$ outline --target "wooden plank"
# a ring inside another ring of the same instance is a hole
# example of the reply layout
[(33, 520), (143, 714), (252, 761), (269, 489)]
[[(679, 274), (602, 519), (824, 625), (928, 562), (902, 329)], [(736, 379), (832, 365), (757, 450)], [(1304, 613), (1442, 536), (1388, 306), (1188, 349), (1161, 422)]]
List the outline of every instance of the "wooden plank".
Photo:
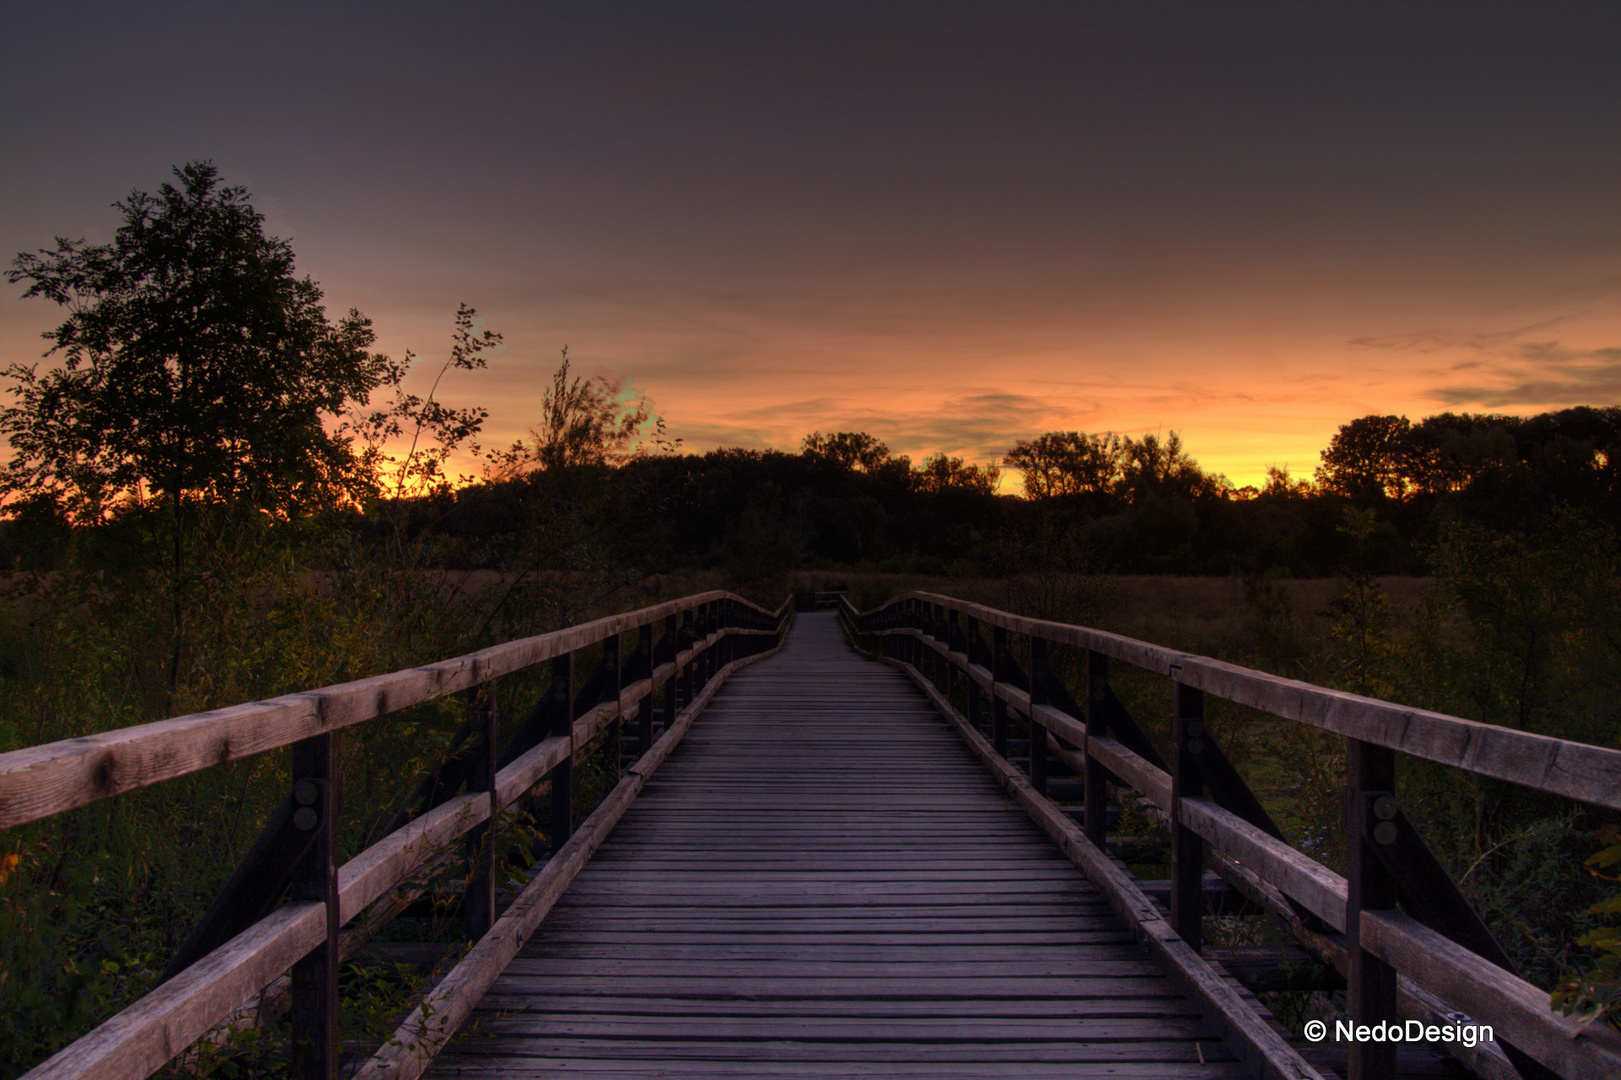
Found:
[(1184, 823), (1230, 857), (1251, 868), (1338, 931), (1345, 932), (1347, 884), (1344, 878), (1233, 814), (1202, 798), (1183, 799), (1182, 814)]
[[(1322, 935), (1307, 927), (1282, 892), (1269, 881), (1258, 876), (1253, 868), (1234, 862), (1218, 853), (1214, 861), (1217, 871), (1230, 884), (1275, 916), (1292, 937), (1321, 961), (1344, 976), (1349, 970), (1344, 938), (1337, 934)], [(1480, 1080), (1522, 1080), (1521, 1076), (1494, 1042), (1481, 1042), (1471, 1048), (1455, 1043), (1445, 1045), (1447, 1052)], [(1448, 1016), (1459, 1011), (1402, 974), (1397, 981), (1398, 1007), (1403, 1019), (1416, 1019), (1428, 1025), (1440, 1026), (1449, 1023)]]
[(1621, 809), (1621, 751), (1534, 734), (1378, 700), (1273, 676), (1202, 657), (1187, 657), (1182, 668), (1184, 679), (1222, 697), (1325, 730), (1481, 774), (1614, 809)]
[[(747, 1077), (762, 1080), (868, 1080), (874, 1078), (949, 1080), (962, 1077), (987, 1080), (987, 1065), (974, 1062), (772, 1062), (708, 1060), (627, 1063), (610, 1059), (552, 1059), (495, 1056), (459, 1059), (441, 1069), (442, 1076), (515, 1080), (519, 1078), (551, 1078), (563, 1073), (588, 1076), (595, 1080), (681, 1080), (692, 1077)], [(1249, 1075), (1241, 1065), (1224, 1061), (1090, 1063), (1087, 1068), (1088, 1077), (1125, 1077), (1134, 1080), (1238, 1080)], [(1075, 1080), (1076, 1072), (1073, 1063), (1020, 1063), (1014, 1073), (1021, 1080)]]
[(627, 959), (566, 957), (514, 958), (505, 970), (514, 977), (537, 976), (545, 978), (588, 972), (597, 977), (676, 978), (686, 975), (707, 979), (776, 978), (905, 979), (999, 978), (1029, 980), (1060, 979), (1084, 981), (1151, 976), (1157, 971), (1147, 958), (1121, 959), (1119, 949), (1104, 949), (1107, 959), (1072, 948), (1057, 956), (1031, 958), (999, 961), (951, 960), (906, 961), (890, 958), (827, 961), (804, 958), (748, 958), (745, 963), (715, 955), (695, 969), (691, 955), (675, 960), (652, 959), (642, 956)]
[(655, 933), (665, 938), (675, 935), (700, 934), (724, 935), (729, 941), (742, 932), (757, 936), (782, 933), (833, 934), (859, 939), (863, 934), (892, 934), (885, 922), (893, 922), (910, 933), (921, 935), (958, 933), (974, 935), (1021, 934), (1069, 930), (1082, 934), (1118, 934), (1123, 932), (1112, 912), (1058, 908), (1047, 914), (1032, 914), (984, 916), (978, 908), (949, 908), (952, 914), (918, 917), (911, 908), (903, 915), (888, 918), (878, 909), (865, 908), (859, 913), (805, 915), (800, 910), (769, 912), (751, 917), (741, 912), (712, 913), (701, 916), (686, 911), (679, 916), (663, 907), (594, 912), (585, 915), (568, 908), (558, 909), (545, 925), (562, 929), (585, 925), (613, 934)]
[[(286, 925), (286, 907), (233, 940), (31, 1072), (29, 1076), (147, 1075), (206, 1032), (325, 938), (321, 933), (306, 946), (302, 939), (303, 921)], [(426, 859), (489, 817), (489, 799), (477, 792), (452, 799), (379, 841), (339, 870), (339, 922), (347, 922), (418, 868)], [(498, 798), (503, 806), (517, 798), (568, 753), (571, 738), (558, 737), (546, 740), (503, 770), (497, 778)], [(575, 723), (573, 742), (591, 738), (611, 718), (612, 709), (597, 709)], [(152, 1063), (154, 1038), (166, 1054)], [(195, 993), (195, 1000), (175, 1000), (174, 993)]]
[(761, 1077), (780, 1067), (867, 1076), (922, 1065), (921, 1075), (952, 1076), (967, 1061), (977, 1076), (1063, 1074), (1156, 1076), (1173, 1067), (1215, 1077), (1230, 1058), (1197, 1010), (1158, 973), (1092, 887), (1065, 865), (903, 680), (844, 651), (835, 620), (801, 615), (791, 647), (729, 687), (710, 709), (477, 1009), (483, 1042), (450, 1046), (433, 1067), (438, 1076), (495, 1063), (508, 1072), (527, 1062), (547, 1074), (612, 1068), (619, 1076), (724, 1075), (728, 1063)]
[(1200, 690), (1292, 720), (1423, 758), (1612, 809), (1621, 809), (1621, 751), (1504, 728), (1321, 687), (1087, 628), (1025, 618), (930, 593), (914, 592), (897, 599), (916, 597), (1009, 630), (1099, 652), (1146, 669), (1173, 676)]
[[(515, 977), (495, 984), (499, 993), (518, 986), (572, 995), (598, 995), (612, 1000), (628, 991), (636, 996), (682, 997), (697, 1000), (862, 1000), (876, 1002), (920, 999), (920, 980), (914, 977), (892, 979), (830, 976), (778, 976), (770, 978), (744, 979), (698, 975), (689, 970), (681, 975), (638, 978), (608, 985), (596, 975), (549, 975), (544, 980)], [(1020, 977), (968, 976), (926, 980), (928, 1000), (986, 1001), (1003, 1000), (1021, 1001), (1044, 996), (1062, 998), (1118, 998), (1135, 1000), (1147, 993), (1163, 996), (1169, 987), (1162, 974), (1090, 979), (1057, 977), (1035, 980)]]
[[(287, 912), (321, 905), (283, 907), (29, 1073), (28, 1077), (121, 1076), (148, 1075), (197, 1039), (324, 940), (325, 917), (317, 910), (314, 917), (288, 922)], [(488, 816), (488, 799), (478, 793), (452, 799), (379, 841), (338, 869), (340, 923), (346, 923), (417, 869), (427, 859)], [(155, 1038), (167, 1056), (155, 1057), (148, 1044)], [(195, 1000), (176, 1000), (181, 994), (195, 994)]]
[(8, 828), (111, 796), (174, 778), (382, 716), (420, 702), (450, 694), (552, 658), (695, 605), (733, 595), (714, 590), (415, 668), (317, 689), (0, 754), (0, 828)]
[(1098, 1042), (1194, 1039), (1207, 1034), (1208, 1028), (1198, 1016), (1007, 1018), (932, 1017), (907, 1019), (842, 1016), (824, 1017), (625, 1016), (576, 1013), (553, 1015), (519, 1014), (483, 1020), (480, 1032), (495, 1037), (537, 1037), (552, 1040), (599, 1038), (631, 1043), (666, 1039), (749, 1042), (768, 1041), (836, 1040), (847, 1043), (901, 1043), (919, 1041), (942, 1045), (968, 1042), (990, 1044), (1037, 1040), (1048, 1042), (1094, 1041)]
[(1125, 869), (1097, 849), (1059, 807), (1036, 792), (1030, 784), (924, 680), (912, 678), (985, 764), (1082, 872), (1086, 874), (1177, 978), (1184, 990), (1208, 1006), (1207, 1018), (1224, 1028), (1230, 1037), (1244, 1049), (1249, 1063), (1270, 1078), (1320, 1078), (1320, 1074), (1246, 1006), (1240, 997), (1172, 929)]
[(545, 984), (513, 980), (487, 993), (480, 1007), (505, 1015), (531, 1013), (559, 1015), (584, 1014), (623, 1017), (807, 1017), (918, 1018), (986, 1020), (1030, 1020), (1034, 1018), (1109, 1017), (1199, 1017), (1187, 998), (1165, 986), (1164, 979), (1137, 979), (1135, 994), (1085, 997), (957, 997), (892, 997), (878, 1001), (864, 997), (840, 997), (772, 999), (765, 997), (658, 997), (641, 994), (561, 994)]
[(411, 1012), (391, 1040), (356, 1072), (357, 1080), (416, 1080), (533, 932), (647, 782), (669, 756), (699, 714), (732, 673), (771, 654), (765, 653), (731, 662), (678, 717), (623, 778), (472, 949)]
[(293, 903), (282, 907), (25, 1074), (22, 1080), (123, 1080), (150, 1075), (197, 1040), (225, 1016), (326, 939), (326, 912), (322, 903)]
[(1547, 992), (1517, 978), (1406, 915), (1392, 910), (1364, 910), (1360, 914), (1362, 947), (1479, 1022), (1491, 1024), (1495, 1033), (1563, 1077), (1621, 1076), (1621, 1036), (1599, 1023), (1585, 1025), (1550, 1009)]
[(1115, 634), (1067, 624), (1025, 617), (925, 591), (914, 591), (903, 595), (895, 600), (913, 598), (944, 605), (949, 609), (972, 615), (984, 623), (1026, 636), (1040, 636), (1051, 642), (1093, 650), (1149, 670), (1169, 675), (1186, 653)]
[[(647, 1061), (661, 1063), (683, 1060), (730, 1060), (755, 1064), (788, 1061), (823, 1063), (903, 1061), (907, 1062), (960, 1061), (1021, 1066), (1028, 1063), (1059, 1062), (1074, 1065), (1107, 1062), (1197, 1061), (1201, 1052), (1207, 1060), (1231, 1060), (1220, 1041), (1183, 1034), (1177, 1021), (1169, 1021), (1169, 1037), (1158, 1039), (1079, 1039), (1061, 1042), (996, 1042), (960, 1045), (936, 1042), (824, 1041), (728, 1041), (693, 1038), (674, 1040), (587, 1039), (547, 1038), (547, 1057), (556, 1069), (558, 1061), (585, 1057), (621, 1061)], [(474, 1057), (480, 1043), (459, 1049), (458, 1058)]]
[(1171, 805), (1171, 779), (1169, 773), (1155, 766), (1114, 739), (1094, 736), (1087, 739), (1086, 750), (1117, 777), (1147, 797), (1152, 804), (1169, 816)]
[(1134, 940), (1119, 927), (1087, 932), (1049, 930), (1037, 933), (918, 934), (906, 928), (895, 932), (749, 933), (680, 930), (650, 933), (612, 932), (602, 928), (568, 931), (546, 929), (550, 921), (535, 936), (546, 943), (546, 954), (557, 957), (594, 957), (667, 959), (744, 958), (875, 960), (898, 958), (913, 960), (946, 959), (957, 961), (1014, 960), (1029, 957), (1033, 946), (1064, 946), (1063, 956), (1119, 957), (1118, 946)]

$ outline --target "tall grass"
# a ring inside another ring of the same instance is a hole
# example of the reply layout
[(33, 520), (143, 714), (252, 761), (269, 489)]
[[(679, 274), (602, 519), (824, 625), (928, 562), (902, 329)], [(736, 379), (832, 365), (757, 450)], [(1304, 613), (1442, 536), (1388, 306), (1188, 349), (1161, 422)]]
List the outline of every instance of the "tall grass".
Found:
[[(1118, 578), (1063, 567), (1064, 560), (1005, 560), (1014, 573), (949, 580), (820, 575), (817, 588), (845, 586), (864, 608), (889, 588), (923, 587), (1031, 616), (1094, 626), (1305, 681), (1489, 722), (1614, 748), (1621, 744), (1621, 581), (1615, 528), (1579, 514), (1560, 512), (1521, 533), (1499, 533), (1461, 524), (1442, 529), (1431, 552), (1434, 580), (1378, 578), (1352, 567), (1333, 581), (1297, 581), (1274, 574), (1225, 579)], [(1595, 907), (1617, 893), (1614, 881), (1586, 864), (1617, 824), (1612, 813), (1448, 767), (1403, 756), (1397, 784), (1403, 807), (1528, 980), (1550, 991), (1581, 983), (1606, 949), (1621, 955), (1621, 941), (1595, 932), (1605, 921)], [(1348, 856), (1341, 804), (1345, 773), (1344, 739), (1217, 699), (1209, 699), (1206, 725), (1293, 845), (1343, 874)], [(1169, 757), (1170, 688), (1163, 678), (1116, 663), (1110, 682), (1142, 727)], [(1080, 657), (1056, 648), (1051, 661), (1073, 688), (1082, 684)]]
[[(648, 579), (606, 567), (551, 574), (447, 571), (458, 560), (438, 542), (384, 529), (380, 542), (350, 528), (249, 517), (217, 520), (190, 573), (185, 640), (173, 688), (165, 674), (173, 649), (170, 595), (160, 574), (138, 558), (110, 559), (105, 548), (119, 543), (139, 553), (144, 537), (102, 535), (98, 552), (66, 552), (50, 572), (13, 574), (0, 585), (0, 752), (327, 685), (451, 657), (521, 634), (691, 591), (687, 579)], [(0, 833), (0, 1078), (18, 1075), (150, 989), (288, 789), (290, 759), (285, 751), (258, 755)], [(440, 761), (464, 715), (460, 699), (440, 699), (340, 733), (338, 743), (342, 798), (338, 859), (347, 859), (381, 836), (421, 774)], [(544, 672), (501, 679), (498, 704), (506, 738), (540, 694)], [(614, 746), (581, 763), (577, 795), (583, 813), (604, 789)], [(402, 924), (395, 935), (455, 934), (454, 919)], [(410, 983), (383, 973), (350, 970), (345, 977), (358, 986)], [(532, 843), (515, 835), (502, 851), (521, 859)], [(532, 836), (547, 823), (512, 821), (512, 828)], [(221, 1067), (240, 1070), (242, 1059), (214, 1053)], [(466, 872), (458, 858), (439, 869), (453, 878)], [(458, 881), (427, 896), (460, 896)]]

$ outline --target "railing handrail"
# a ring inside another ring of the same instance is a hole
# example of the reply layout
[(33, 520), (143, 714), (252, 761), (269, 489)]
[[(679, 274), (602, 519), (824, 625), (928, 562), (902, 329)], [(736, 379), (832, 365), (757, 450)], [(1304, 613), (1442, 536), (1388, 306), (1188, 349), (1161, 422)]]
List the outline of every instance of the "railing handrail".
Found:
[[(295, 1029), (302, 1011), (306, 1027), (295, 1041), (295, 1076), (331, 1078), (337, 1062), (336, 997), (341, 928), (461, 837), (473, 841), (495, 816), (550, 776), (553, 820), (548, 830), (559, 854), (521, 894), (522, 912), (494, 916), (495, 869), (488, 844), (468, 882), (469, 929), (478, 943), (470, 957), (492, 955), (528, 933), (662, 760), (729, 671), (758, 657), (754, 638), (780, 639), (793, 609), (791, 597), (774, 613), (729, 592), (714, 590), (496, 646), (439, 663), (317, 690), (0, 755), (0, 827), (9, 827), (278, 746), (293, 745), (293, 792), (239, 868), (288, 856), (299, 874), (293, 900), (261, 916), (207, 913), (200, 927), (230, 925), (196, 960), (183, 948), (172, 977), (24, 1075), (27, 1080), (118, 1080), (149, 1075), (225, 1020), (291, 967)], [(331, 771), (333, 732), (459, 690), (469, 691), (469, 720), (484, 729), (472, 745), (484, 763), (464, 776), (468, 791), (424, 810), (338, 867), (333, 844), (337, 774)], [(587, 822), (591, 843), (574, 836), (571, 795), (573, 755), (633, 709), (641, 727), (642, 757)], [(515, 757), (497, 770), (495, 712), (488, 693), (475, 700), (475, 687), (550, 659), (553, 683), (524, 723)], [(574, 698), (574, 652), (601, 642), (611, 677), (600, 700)], [(368, 1076), (414, 1077), (442, 1039), (412, 1037), (407, 1061), (387, 1044), (368, 1066)], [(481, 995), (493, 973), (457, 980), (459, 998), (441, 985), (434, 1008), (443, 1014), (469, 1006), (463, 997)], [(71, 783), (98, 769), (109, 775), (90, 790), (59, 790), (29, 801), (29, 785)], [(635, 672), (620, 667), (619, 634), (640, 629)], [(651, 742), (654, 693), (664, 690), (664, 735)], [(264, 842), (298, 832), (313, 838), (306, 848)], [(652, 624), (664, 619), (664, 637), (655, 656)], [(547, 721), (532, 731), (530, 718)]]
[(324, 687), (0, 753), (0, 829), (11, 828), (113, 796), (291, 744), (302, 739), (352, 726), (509, 674), (697, 606), (721, 599), (736, 601), (768, 617), (773, 614), (734, 593), (712, 590), (543, 634), (510, 641), (450, 659)]
[(923, 590), (912, 590), (856, 617), (869, 617), (909, 598), (932, 603), (1009, 631), (1096, 652), (1175, 679), (1217, 697), (1283, 718), (1482, 775), (1612, 809), (1621, 809), (1621, 750), (1518, 730), (1333, 689), (1079, 625), (1026, 617)]
[[(1135, 789), (1168, 820), (1172, 833), (1170, 922), (1198, 950), (1206, 844), (1224, 876), (1258, 899), (1310, 948), (1342, 968), (1351, 986), (1350, 1009), (1354, 1023), (1395, 1021), (1398, 1005), (1443, 1025), (1457, 1010), (1493, 1026), (1505, 1058), (1476, 1055), (1470, 1064), (1503, 1075), (1535, 1076), (1548, 1067), (1570, 1077), (1621, 1073), (1621, 1037), (1603, 1024), (1587, 1024), (1552, 1011), (1548, 994), (1523, 979), (1401, 810), (1395, 792), (1397, 751), (1605, 807), (1621, 808), (1621, 751), (1508, 729), (1319, 687), (1086, 627), (1031, 618), (917, 589), (864, 613), (840, 601), (852, 633), (878, 635), (886, 662), (905, 668), (1017, 795), (1063, 834), (1066, 850), (1082, 844), (1101, 856), (1107, 825), (1102, 805), (1108, 784)], [(1204, 693), (1346, 736), (1350, 877), (1341, 876), (1288, 844), (1216, 744), (1204, 722)], [(1109, 686), (1108, 660), (1116, 659), (1171, 677), (1173, 754), (1166, 765), (1147, 760), (1159, 755)], [(1085, 773), (1086, 829), (1082, 836), (1045, 797), (1048, 754)], [(1086, 691), (1075, 701), (1047, 663), (1049, 642), (1086, 649)], [(1394, 1044), (1352, 1043), (1352, 1080), (1394, 1072)], [(1005, 759), (1008, 714), (1022, 715), (1031, 725), (1028, 782)], [(967, 718), (950, 702), (956, 671), (967, 676)], [(1029, 639), (1027, 675), (1007, 645), (1008, 631)], [(981, 690), (993, 705), (992, 742), (978, 732)], [(978, 634), (981, 622), (995, 630), (990, 647)]]

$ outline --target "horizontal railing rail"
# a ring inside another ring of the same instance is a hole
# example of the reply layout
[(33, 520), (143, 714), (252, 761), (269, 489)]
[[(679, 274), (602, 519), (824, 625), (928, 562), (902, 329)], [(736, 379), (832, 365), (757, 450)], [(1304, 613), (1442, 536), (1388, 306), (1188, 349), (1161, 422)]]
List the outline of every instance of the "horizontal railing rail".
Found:
[[(710, 591), (392, 674), (0, 754), (0, 828), (9, 828), (276, 748), (292, 747), (292, 790), (156, 988), (26, 1074), (24, 1080), (127, 1080), (149, 1076), (226, 1022), (252, 1022), (255, 999), (283, 978), (290, 998), (294, 1077), (333, 1080), (338, 1072), (337, 969), (345, 927), (462, 839), (474, 868), (463, 899), (472, 951), (433, 989), (401, 1030), (360, 1071), (374, 1080), (416, 1077), (530, 933), (730, 672), (779, 647), (792, 615), (791, 597), (774, 613), (730, 593)], [(465, 745), (419, 788), (420, 810), (340, 867), (333, 859), (340, 779), (334, 767), (334, 738), (342, 730), (457, 691), (466, 694)], [(544, 780), (550, 785), (552, 857), (502, 915), (495, 911), (495, 867), (486, 833), (495, 816), (530, 794)], [(576, 754), (606, 730), (632, 723), (640, 757), (577, 832), (572, 821), (572, 764)], [(493, 680), (550, 661), (551, 684), (499, 757)], [(576, 694), (574, 660), (577, 652), (600, 645), (602, 658), (580, 694)], [(633, 632), (638, 643), (623, 663), (620, 636)]]
[[(1136, 791), (1171, 829), (1170, 927), (1197, 952), (1201, 947), (1207, 861), (1348, 978), (1351, 1022), (1371, 1026), (1409, 1016), (1441, 1026), (1461, 1013), (1492, 1026), (1503, 1057), (1483, 1047), (1465, 1062), (1486, 1076), (1621, 1076), (1621, 1038), (1603, 1024), (1584, 1024), (1550, 1009), (1549, 996), (1523, 979), (1402, 812), (1396, 791), (1395, 754), (1402, 753), (1610, 809), (1621, 809), (1621, 751), (1508, 729), (1307, 684), (1095, 629), (1030, 618), (920, 590), (864, 613), (842, 599), (840, 613), (852, 638), (875, 642), (878, 655), (910, 671), (982, 755), (1068, 851), (1082, 842), (1099, 854), (1094, 879), (1126, 874), (1123, 864), (1101, 859), (1107, 843), (1109, 789)], [(1344, 877), (1288, 844), (1219, 747), (1203, 720), (1206, 694), (1346, 737), (1350, 876)], [(1166, 761), (1134, 721), (1109, 684), (1111, 660), (1170, 678), (1171, 756)], [(1050, 759), (1069, 765), (1082, 778), (1084, 828), (1078, 829), (1045, 797)], [(1357, 1079), (1395, 1075), (1394, 1043), (1354, 1042), (1349, 1048), (1351, 1075)], [(1087, 684), (1073, 697), (1049, 664), (1049, 649), (1061, 645), (1082, 651)], [(1010, 723), (1017, 720), (1029, 729), (1027, 777), (1008, 764)], [(1024, 639), (1019, 656), (1010, 647), (1009, 634)], [(1120, 896), (1142, 896), (1135, 885)]]

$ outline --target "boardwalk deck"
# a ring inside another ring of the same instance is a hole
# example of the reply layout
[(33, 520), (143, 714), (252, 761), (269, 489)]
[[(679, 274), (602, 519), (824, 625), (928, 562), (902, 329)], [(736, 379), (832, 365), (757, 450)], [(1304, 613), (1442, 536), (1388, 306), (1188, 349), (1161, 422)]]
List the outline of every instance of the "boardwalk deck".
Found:
[(1169, 985), (1091, 886), (1003, 794), (913, 686), (889, 668), (863, 661), (846, 645), (832, 613), (804, 613), (781, 653), (738, 674), (719, 694), (559, 904), (430, 1070), (429, 1076), (749, 1077), (1129, 1077), (1223, 1079), (1241, 1071), (1195, 1008)]

